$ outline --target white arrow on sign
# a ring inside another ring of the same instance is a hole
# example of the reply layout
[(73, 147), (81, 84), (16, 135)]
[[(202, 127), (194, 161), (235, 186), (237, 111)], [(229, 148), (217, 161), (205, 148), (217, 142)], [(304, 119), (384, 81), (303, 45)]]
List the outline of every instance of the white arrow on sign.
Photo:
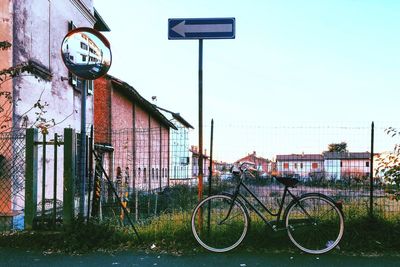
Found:
[(186, 25), (185, 20), (173, 27), (172, 30), (184, 37), (185, 37), (187, 33), (202, 33), (221, 32), (232, 32), (232, 24), (206, 24), (190, 25)]

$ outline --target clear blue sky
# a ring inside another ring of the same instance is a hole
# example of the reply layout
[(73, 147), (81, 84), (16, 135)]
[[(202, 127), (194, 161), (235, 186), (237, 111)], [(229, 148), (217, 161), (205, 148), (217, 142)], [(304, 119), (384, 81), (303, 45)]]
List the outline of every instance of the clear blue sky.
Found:
[[(245, 153), (255, 150), (268, 157), (277, 153), (321, 152), (328, 142), (347, 141), (352, 150), (363, 150), (368, 142), (358, 145), (345, 137), (328, 137), (331, 133), (317, 135), (321, 143), (317, 148), (309, 135), (304, 130), (295, 135), (305, 139), (296, 143), (301, 145), (278, 149), (276, 143), (282, 143), (284, 139), (278, 138), (288, 131), (281, 128), (270, 138), (268, 134), (270, 125), (293, 126), (303, 126), (305, 122), (317, 122), (310, 125), (344, 125), (352, 127), (368, 126), (371, 120), (388, 122), (387, 126), (399, 121), (400, 77), (400, 1), (337, 0), (325, 1), (260, 1), (212, 0), (192, 1), (174, 0), (164, 1), (94, 0), (95, 6), (110, 27), (112, 32), (105, 34), (112, 44), (113, 63), (110, 73), (134, 86), (142, 96), (149, 100), (157, 95), (157, 104), (179, 113), (197, 128), (198, 123), (198, 40), (185, 41), (167, 40), (167, 18), (185, 18), (236, 17), (236, 40), (204, 40), (204, 120), (207, 127), (211, 118), (215, 119), (217, 148), (222, 159), (234, 159)], [(232, 144), (239, 141), (246, 142), (233, 150)], [(209, 128), (205, 128), (205, 138), (208, 145)], [(197, 144), (196, 129), (192, 143)], [(259, 127), (265, 130), (250, 130)]]

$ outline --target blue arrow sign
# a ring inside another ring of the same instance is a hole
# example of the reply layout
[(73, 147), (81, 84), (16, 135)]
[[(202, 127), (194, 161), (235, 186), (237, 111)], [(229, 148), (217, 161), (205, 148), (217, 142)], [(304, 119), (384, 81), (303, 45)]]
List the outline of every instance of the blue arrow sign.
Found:
[(189, 18), (187, 19), (168, 19), (168, 39), (172, 40), (177, 39), (177, 40), (186, 39), (235, 39), (235, 18)]

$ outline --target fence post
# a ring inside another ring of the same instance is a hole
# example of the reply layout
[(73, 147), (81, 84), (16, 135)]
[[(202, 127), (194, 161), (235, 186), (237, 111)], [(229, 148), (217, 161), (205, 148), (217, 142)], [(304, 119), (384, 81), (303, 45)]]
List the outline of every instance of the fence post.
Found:
[(74, 190), (75, 172), (76, 144), (76, 138), (75, 131), (69, 128), (64, 130), (64, 175), (63, 198), (63, 222), (64, 226), (71, 226), (73, 222), (75, 215), (74, 198), (75, 188)]
[(370, 165), (370, 192), (369, 209), (369, 213), (372, 218), (373, 214), (373, 192), (374, 188), (373, 181), (374, 174), (373, 173), (374, 167), (373, 167), (374, 149), (374, 122), (372, 122), (371, 127), (371, 146)]
[(26, 130), (26, 153), (25, 176), (25, 218), (24, 223), (25, 229), (30, 230), (33, 228), (34, 219), (36, 215), (37, 209), (37, 182), (38, 152), (35, 146), (35, 142), (37, 142), (38, 133), (37, 129), (30, 128)]
[(208, 196), (212, 195), (211, 194), (212, 188), (212, 180), (213, 162), (213, 139), (214, 125), (214, 121), (212, 118), (211, 123), (211, 129), (210, 146), (210, 158), (209, 171), (208, 192)]

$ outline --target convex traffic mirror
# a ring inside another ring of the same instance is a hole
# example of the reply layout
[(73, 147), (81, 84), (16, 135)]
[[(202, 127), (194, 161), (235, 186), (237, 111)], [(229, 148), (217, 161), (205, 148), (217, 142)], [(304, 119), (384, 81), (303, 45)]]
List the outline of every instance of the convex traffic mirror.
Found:
[(70, 72), (83, 79), (88, 80), (94, 80), (106, 74), (110, 68), (112, 59), (110, 45), (107, 39), (99, 32), (91, 28), (81, 27), (83, 28), (77, 28), (69, 32), (64, 38), (61, 49), (62, 56), (64, 63)]

